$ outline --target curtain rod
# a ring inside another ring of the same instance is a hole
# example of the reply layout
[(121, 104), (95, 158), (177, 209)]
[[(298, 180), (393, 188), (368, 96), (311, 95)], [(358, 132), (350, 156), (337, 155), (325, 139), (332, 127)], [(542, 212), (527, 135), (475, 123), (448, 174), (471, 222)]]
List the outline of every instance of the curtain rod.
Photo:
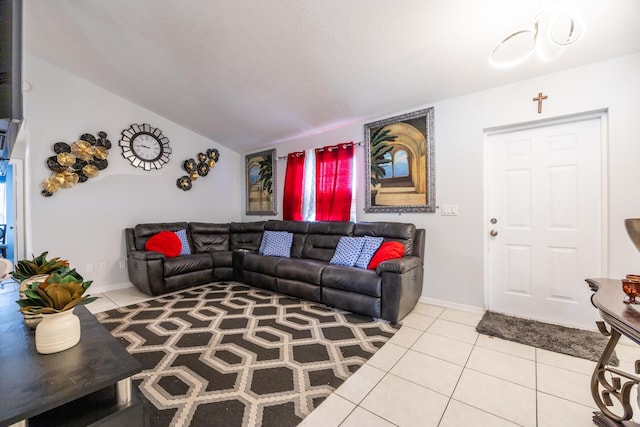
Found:
[[(354, 142), (353, 145), (356, 146), (360, 146), (364, 145), (364, 142), (362, 141), (358, 142)], [(283, 155), (285, 156), (279, 156), (278, 155), (277, 160), (280, 160), (287, 159), (288, 155)]]

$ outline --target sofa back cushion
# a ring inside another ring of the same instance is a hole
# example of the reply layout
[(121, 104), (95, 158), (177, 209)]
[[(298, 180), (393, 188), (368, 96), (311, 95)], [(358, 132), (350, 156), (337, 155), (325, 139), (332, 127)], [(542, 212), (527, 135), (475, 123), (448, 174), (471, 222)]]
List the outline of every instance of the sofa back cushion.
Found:
[(413, 251), (415, 239), (416, 229), (415, 224), (405, 223), (377, 222), (364, 222), (355, 224), (354, 236), (359, 237), (363, 236), (382, 237), (384, 238), (384, 242), (395, 241), (402, 243), (405, 247), (405, 255), (413, 255)]
[(346, 236), (350, 236), (353, 234), (354, 224), (350, 222), (314, 222), (309, 225), (308, 235), (305, 241), (302, 256), (304, 258), (325, 261), (331, 261), (341, 237)]
[(230, 225), (230, 250), (246, 249), (249, 250), (256, 250), (260, 247), (261, 240), (265, 225), (265, 221), (260, 221), (258, 222), (250, 222), (242, 223), (232, 222)]
[(136, 225), (133, 230), (135, 250), (144, 251), (147, 240), (151, 237), (162, 231), (171, 231), (175, 232), (182, 229), (187, 229), (187, 222), (174, 222), (170, 223), (145, 223)]
[(274, 231), (285, 231), (293, 233), (293, 240), (290, 254), (291, 258), (300, 258), (302, 255), (305, 242), (309, 228), (310, 223), (303, 221), (279, 220), (268, 220), (265, 225), (265, 230)]
[(189, 225), (189, 233), (190, 233), (195, 253), (218, 251), (228, 251), (230, 246), (230, 226), (228, 223), (224, 224), (192, 222)]

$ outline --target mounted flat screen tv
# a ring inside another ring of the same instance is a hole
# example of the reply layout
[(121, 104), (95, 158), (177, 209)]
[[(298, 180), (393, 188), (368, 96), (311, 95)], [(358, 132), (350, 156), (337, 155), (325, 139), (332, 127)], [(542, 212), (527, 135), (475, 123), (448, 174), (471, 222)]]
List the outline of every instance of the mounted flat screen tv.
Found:
[[(0, 157), (0, 161), (5, 162), (9, 159), (23, 119), (22, 88), (22, 0), (0, 0)], [(6, 169), (0, 167), (0, 171)]]

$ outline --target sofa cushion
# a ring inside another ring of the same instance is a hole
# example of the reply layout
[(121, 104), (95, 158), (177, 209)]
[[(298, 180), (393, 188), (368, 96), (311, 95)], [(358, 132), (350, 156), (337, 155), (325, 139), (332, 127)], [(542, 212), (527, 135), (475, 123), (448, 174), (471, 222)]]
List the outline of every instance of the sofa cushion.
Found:
[(136, 225), (133, 230), (135, 249), (141, 251), (145, 250), (146, 241), (151, 237), (161, 231), (177, 231), (181, 229), (187, 229), (187, 222), (174, 222), (172, 223), (145, 223)]
[(254, 253), (245, 253), (243, 260), (243, 264), (244, 272), (248, 271), (262, 273), (271, 276), (276, 276), (276, 266), (282, 261), (286, 258), (278, 257), (265, 256)]
[(233, 267), (232, 259), (233, 251), (217, 251), (215, 252), (209, 252), (213, 260), (213, 268), (228, 267)]
[(368, 266), (372, 258), (383, 242), (384, 238), (378, 237), (364, 236), (364, 244), (362, 250), (359, 255), (354, 266), (359, 268), (366, 269)]
[(193, 254), (189, 256), (172, 258), (167, 258), (164, 264), (164, 276), (167, 277), (190, 273), (202, 270), (213, 270), (213, 259), (209, 253), (202, 253), (200, 254)]
[(415, 239), (416, 229), (415, 224), (405, 223), (375, 222), (363, 222), (361, 223), (356, 223), (355, 226), (353, 235), (357, 237), (369, 236), (376, 237), (384, 237), (384, 242), (395, 241), (402, 243), (405, 247), (405, 255), (413, 255), (413, 248)]
[(277, 264), (276, 273), (278, 278), (289, 279), (316, 285), (320, 285), (322, 273), (323, 269), (329, 265), (326, 262), (313, 260), (299, 259), (286, 259)]
[(189, 232), (191, 236), (194, 248), (194, 252), (198, 253), (218, 251), (229, 251), (229, 243), (230, 229), (229, 224), (204, 223), (192, 222), (189, 225)]
[(398, 242), (384, 242), (380, 247), (371, 260), (369, 264), (368, 269), (375, 270), (380, 263), (387, 260), (399, 258), (403, 257), (405, 252), (405, 247), (402, 243)]
[(254, 251), (258, 249), (261, 242), (262, 236), (264, 229), (265, 223), (264, 221), (240, 223), (232, 222), (230, 225), (230, 250), (236, 250), (241, 249), (252, 250)]
[(290, 256), (294, 258), (298, 258), (302, 257), (302, 252), (309, 228), (309, 222), (302, 221), (282, 220), (268, 220), (265, 225), (265, 230), (274, 231), (285, 231), (293, 233), (293, 241)]
[(381, 277), (377, 275), (375, 271), (330, 264), (322, 271), (321, 286), (324, 287), (338, 289), (376, 297), (381, 297)]
[(191, 250), (189, 245), (189, 241), (187, 235), (187, 230), (183, 229), (175, 232), (175, 233), (179, 239), (181, 244), (181, 250), (179, 256), (190, 255), (191, 255)]
[(177, 257), (180, 253), (182, 245), (176, 233), (171, 231), (161, 231), (148, 239), (145, 244), (145, 250), (159, 252), (163, 254), (168, 258)]
[(351, 236), (354, 228), (354, 224), (349, 222), (316, 222), (310, 224), (308, 234), (304, 244), (302, 258), (326, 261), (330, 261), (334, 254), (337, 246), (341, 238), (345, 236)]
[(293, 233), (283, 232), (265, 231), (264, 233), (263, 240), (259, 249), (259, 254), (266, 256), (275, 256), (289, 258), (290, 256), (293, 239)]
[(352, 267), (354, 266), (362, 250), (365, 240), (364, 238), (356, 237), (349, 237), (343, 236), (340, 240), (333, 256), (329, 262), (332, 264), (342, 265)]

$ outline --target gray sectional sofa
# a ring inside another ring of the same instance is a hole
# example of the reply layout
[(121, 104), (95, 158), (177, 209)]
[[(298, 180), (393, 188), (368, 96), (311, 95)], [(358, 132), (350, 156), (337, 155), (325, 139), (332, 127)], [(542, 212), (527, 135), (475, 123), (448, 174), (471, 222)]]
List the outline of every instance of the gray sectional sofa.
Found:
[[(425, 231), (407, 223), (382, 222), (355, 223), (347, 222), (307, 222), (271, 220), (265, 222), (227, 223), (222, 224), (193, 222), (139, 224), (125, 230), (129, 279), (139, 290), (150, 295), (159, 295), (185, 288), (217, 281), (238, 281), (249, 285), (324, 304), (356, 313), (396, 322), (408, 314), (416, 304), (422, 292)], [(383, 237), (385, 241), (396, 241), (405, 245), (404, 257), (384, 261), (374, 270), (331, 264), (330, 261), (342, 236), (358, 237), (363, 236)], [(159, 252), (145, 251), (145, 242), (160, 231), (176, 231), (186, 229), (192, 255), (169, 258)], [(289, 258), (259, 255), (258, 250), (265, 230), (291, 232), (294, 236)]]

